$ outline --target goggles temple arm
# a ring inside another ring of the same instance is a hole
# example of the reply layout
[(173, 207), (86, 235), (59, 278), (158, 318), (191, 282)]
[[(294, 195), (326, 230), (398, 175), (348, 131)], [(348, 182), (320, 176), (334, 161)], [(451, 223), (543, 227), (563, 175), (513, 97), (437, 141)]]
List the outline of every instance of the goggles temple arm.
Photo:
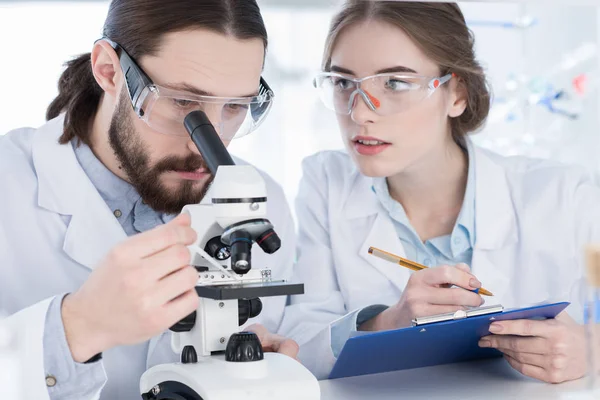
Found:
[(108, 38), (105, 37), (100, 40), (104, 40), (111, 45), (119, 57), (120, 64), (125, 80), (126, 85), (132, 106), (137, 114), (141, 117), (144, 115), (144, 111), (141, 107), (141, 103), (140, 98), (145, 88), (154, 84), (147, 74), (146, 74), (120, 45)]
[(261, 76), (260, 78), (259, 89), (259, 95), (267, 94), (267, 93), (271, 96), (269, 97), (274, 97), (274, 93), (273, 91), (267, 83), (265, 79)]
[(450, 73), (440, 78), (436, 78), (431, 80), (428, 85), (428, 88), (433, 91), (450, 80), (452, 78), (456, 76), (454, 73)]

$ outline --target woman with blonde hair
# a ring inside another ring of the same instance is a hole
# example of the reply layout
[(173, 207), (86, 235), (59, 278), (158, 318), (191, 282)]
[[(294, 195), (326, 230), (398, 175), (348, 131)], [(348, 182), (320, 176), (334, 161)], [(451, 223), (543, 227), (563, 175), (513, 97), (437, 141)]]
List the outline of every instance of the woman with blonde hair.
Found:
[[(351, 331), (394, 329), (409, 326), (412, 318), (479, 306), (484, 302), (478, 291), (482, 286), (494, 293), (493, 303), (510, 308), (548, 300), (568, 300), (572, 304), (555, 319), (543, 321), (507, 321), (491, 324), (492, 334), (482, 339), (479, 346), (498, 348), (511, 366), (524, 374), (551, 383), (581, 378), (586, 372), (582, 308), (574, 289), (584, 273), (584, 246), (600, 239), (600, 191), (584, 171), (549, 161), (501, 156), (475, 146), (467, 136), (483, 126), (490, 108), (490, 95), (482, 67), (475, 58), (474, 39), (457, 4), (443, 3), (350, 0), (332, 22), (325, 51), (322, 72), (314, 80), (324, 105), (335, 112), (347, 152), (327, 151), (308, 157), (303, 163), (303, 175), (297, 201), (299, 228), (299, 257), (295, 272), (297, 280), (305, 283), (305, 295), (291, 298), (280, 332), (296, 340), (301, 346), (299, 358), (320, 378), (326, 378)], [(414, 272), (367, 254), (371, 245), (433, 268)]]

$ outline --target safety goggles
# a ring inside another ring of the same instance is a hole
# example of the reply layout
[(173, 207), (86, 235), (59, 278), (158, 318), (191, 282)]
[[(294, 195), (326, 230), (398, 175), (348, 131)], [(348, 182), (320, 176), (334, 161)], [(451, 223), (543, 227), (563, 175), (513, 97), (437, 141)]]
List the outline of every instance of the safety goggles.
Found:
[(111, 45), (118, 55), (132, 106), (137, 116), (155, 130), (160, 133), (177, 136), (189, 136), (184, 126), (184, 119), (191, 111), (200, 110), (205, 112), (213, 124), (221, 139), (227, 141), (247, 135), (256, 129), (263, 121), (271, 109), (274, 93), (261, 76), (258, 95), (250, 97), (223, 97), (199, 95), (183, 91), (174, 90), (155, 84), (120, 45), (107, 38), (101, 38)]
[(426, 77), (413, 74), (384, 73), (358, 79), (332, 72), (324, 72), (317, 75), (312, 83), (319, 92), (320, 97), (325, 106), (339, 114), (349, 115), (357, 101), (357, 96), (361, 97), (370, 109), (377, 114), (383, 116), (399, 113), (405, 111), (429, 97), (442, 85), (450, 80), (455, 74), (448, 74), (442, 77)]

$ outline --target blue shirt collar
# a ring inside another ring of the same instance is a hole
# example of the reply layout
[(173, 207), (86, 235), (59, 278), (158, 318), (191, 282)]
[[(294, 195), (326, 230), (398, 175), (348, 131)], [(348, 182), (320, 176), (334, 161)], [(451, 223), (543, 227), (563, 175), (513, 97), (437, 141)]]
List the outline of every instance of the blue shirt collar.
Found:
[(76, 157), (80, 165), (107, 205), (113, 213), (118, 209), (121, 214), (117, 218), (127, 233), (131, 227), (136, 232), (142, 232), (151, 229), (160, 224), (167, 222), (175, 216), (158, 213), (145, 204), (138, 193), (132, 185), (118, 177), (107, 168), (95, 155), (89, 146), (83, 143), (77, 144), (77, 139), (73, 139), (72, 144)]
[[(468, 158), (469, 162), (466, 188), (462, 206), (450, 239), (455, 240), (462, 235), (470, 245), (470, 247), (474, 247), (476, 237), (475, 224), (475, 170), (473, 149), (471, 145), (467, 145)], [(373, 178), (373, 184), (372, 188), (382, 205), (394, 220), (403, 225), (409, 230), (414, 232), (404, 209), (402, 205), (390, 196), (386, 178)]]
[(72, 143), (77, 160), (88, 177), (106, 203), (113, 211), (118, 209), (124, 214), (132, 211), (135, 204), (140, 198), (136, 190), (127, 182), (123, 180), (110, 171), (95, 155), (89, 146), (83, 143), (76, 144), (77, 139), (73, 139)]

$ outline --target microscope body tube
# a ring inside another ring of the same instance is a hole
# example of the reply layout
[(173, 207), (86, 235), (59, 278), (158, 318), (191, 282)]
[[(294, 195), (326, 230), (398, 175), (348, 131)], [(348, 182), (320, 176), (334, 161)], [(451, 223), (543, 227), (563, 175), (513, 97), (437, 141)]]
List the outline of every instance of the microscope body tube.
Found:
[(201, 153), (202, 156), (213, 175), (216, 175), (218, 167), (224, 165), (229, 166), (235, 164), (230, 155), (207, 116), (204, 112), (198, 110), (192, 112), (185, 117), (184, 124), (186, 129), (190, 135), (192, 140)]

